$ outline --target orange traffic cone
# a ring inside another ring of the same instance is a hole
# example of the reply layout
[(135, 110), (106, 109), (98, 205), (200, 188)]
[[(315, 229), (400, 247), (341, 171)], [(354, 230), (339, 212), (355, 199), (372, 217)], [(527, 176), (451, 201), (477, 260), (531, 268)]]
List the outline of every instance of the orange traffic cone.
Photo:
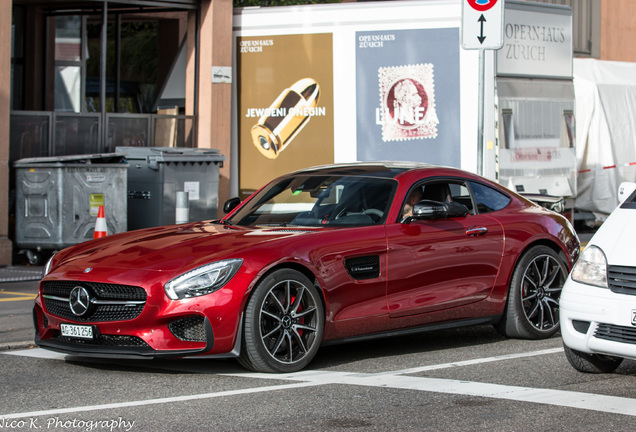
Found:
[(96, 220), (93, 239), (95, 239), (107, 236), (108, 235), (107, 230), (107, 226), (105, 218), (104, 206), (100, 206), (98, 211), (98, 215)]

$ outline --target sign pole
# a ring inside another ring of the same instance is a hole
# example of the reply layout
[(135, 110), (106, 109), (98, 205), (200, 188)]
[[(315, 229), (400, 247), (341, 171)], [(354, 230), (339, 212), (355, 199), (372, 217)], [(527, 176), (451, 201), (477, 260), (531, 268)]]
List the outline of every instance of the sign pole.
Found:
[(478, 175), (483, 175), (484, 169), (484, 141), (485, 119), (484, 113), (485, 95), (485, 50), (493, 50), (500, 49), (503, 45), (504, 9), (504, 0), (462, 0), (462, 48), (467, 49), (479, 49), (478, 108), (477, 170)]
[(479, 78), (478, 76), (479, 84), (478, 107), (478, 125), (477, 160), (477, 175), (483, 175), (484, 167), (484, 126), (485, 128), (484, 119), (485, 89), (485, 50), (481, 49), (479, 51)]

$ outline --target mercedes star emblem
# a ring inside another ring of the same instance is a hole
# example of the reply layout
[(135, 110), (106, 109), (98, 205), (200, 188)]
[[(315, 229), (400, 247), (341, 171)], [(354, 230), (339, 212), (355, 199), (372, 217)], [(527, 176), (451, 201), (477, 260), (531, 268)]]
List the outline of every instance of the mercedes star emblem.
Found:
[(72, 290), (70, 294), (69, 301), (70, 308), (73, 313), (77, 316), (82, 316), (86, 314), (89, 308), (90, 304), (90, 297), (88, 292), (85, 288), (80, 286), (75, 286)]

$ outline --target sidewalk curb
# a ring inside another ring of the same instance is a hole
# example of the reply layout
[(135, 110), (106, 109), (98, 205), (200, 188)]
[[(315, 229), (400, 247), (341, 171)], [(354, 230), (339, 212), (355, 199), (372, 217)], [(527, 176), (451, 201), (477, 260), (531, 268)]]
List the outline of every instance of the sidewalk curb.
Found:
[(2, 344), (0, 344), (0, 352), (5, 351), (15, 350), (22, 349), (26, 349), (35, 348), (36, 344), (32, 341), (20, 341), (16, 342), (10, 342)]
[(31, 281), (37, 281), (41, 280), (43, 272), (43, 267), (10, 266), (2, 266), (0, 269), (0, 283), (22, 282)]

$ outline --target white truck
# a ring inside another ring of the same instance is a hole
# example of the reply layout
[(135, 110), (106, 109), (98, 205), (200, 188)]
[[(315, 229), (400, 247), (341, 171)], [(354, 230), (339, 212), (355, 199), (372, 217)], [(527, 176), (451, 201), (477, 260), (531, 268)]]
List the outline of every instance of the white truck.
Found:
[[(235, 56), (234, 139), (231, 193), (244, 197), (278, 174), (313, 165), (336, 162), (387, 160), (407, 160), (456, 167), (486, 176), (557, 211), (563, 211), (565, 198), (571, 204), (576, 194), (576, 162), (574, 131), (574, 91), (572, 79), (572, 11), (567, 7), (509, 0), (504, 1), (503, 47), (498, 50), (462, 49), (462, 9), (469, 0), (433, 0), (327, 4), (302, 6), (236, 9), (234, 17)], [(478, 124), (480, 103), (483, 109), (483, 125)], [(480, 66), (485, 79), (480, 84)]]

